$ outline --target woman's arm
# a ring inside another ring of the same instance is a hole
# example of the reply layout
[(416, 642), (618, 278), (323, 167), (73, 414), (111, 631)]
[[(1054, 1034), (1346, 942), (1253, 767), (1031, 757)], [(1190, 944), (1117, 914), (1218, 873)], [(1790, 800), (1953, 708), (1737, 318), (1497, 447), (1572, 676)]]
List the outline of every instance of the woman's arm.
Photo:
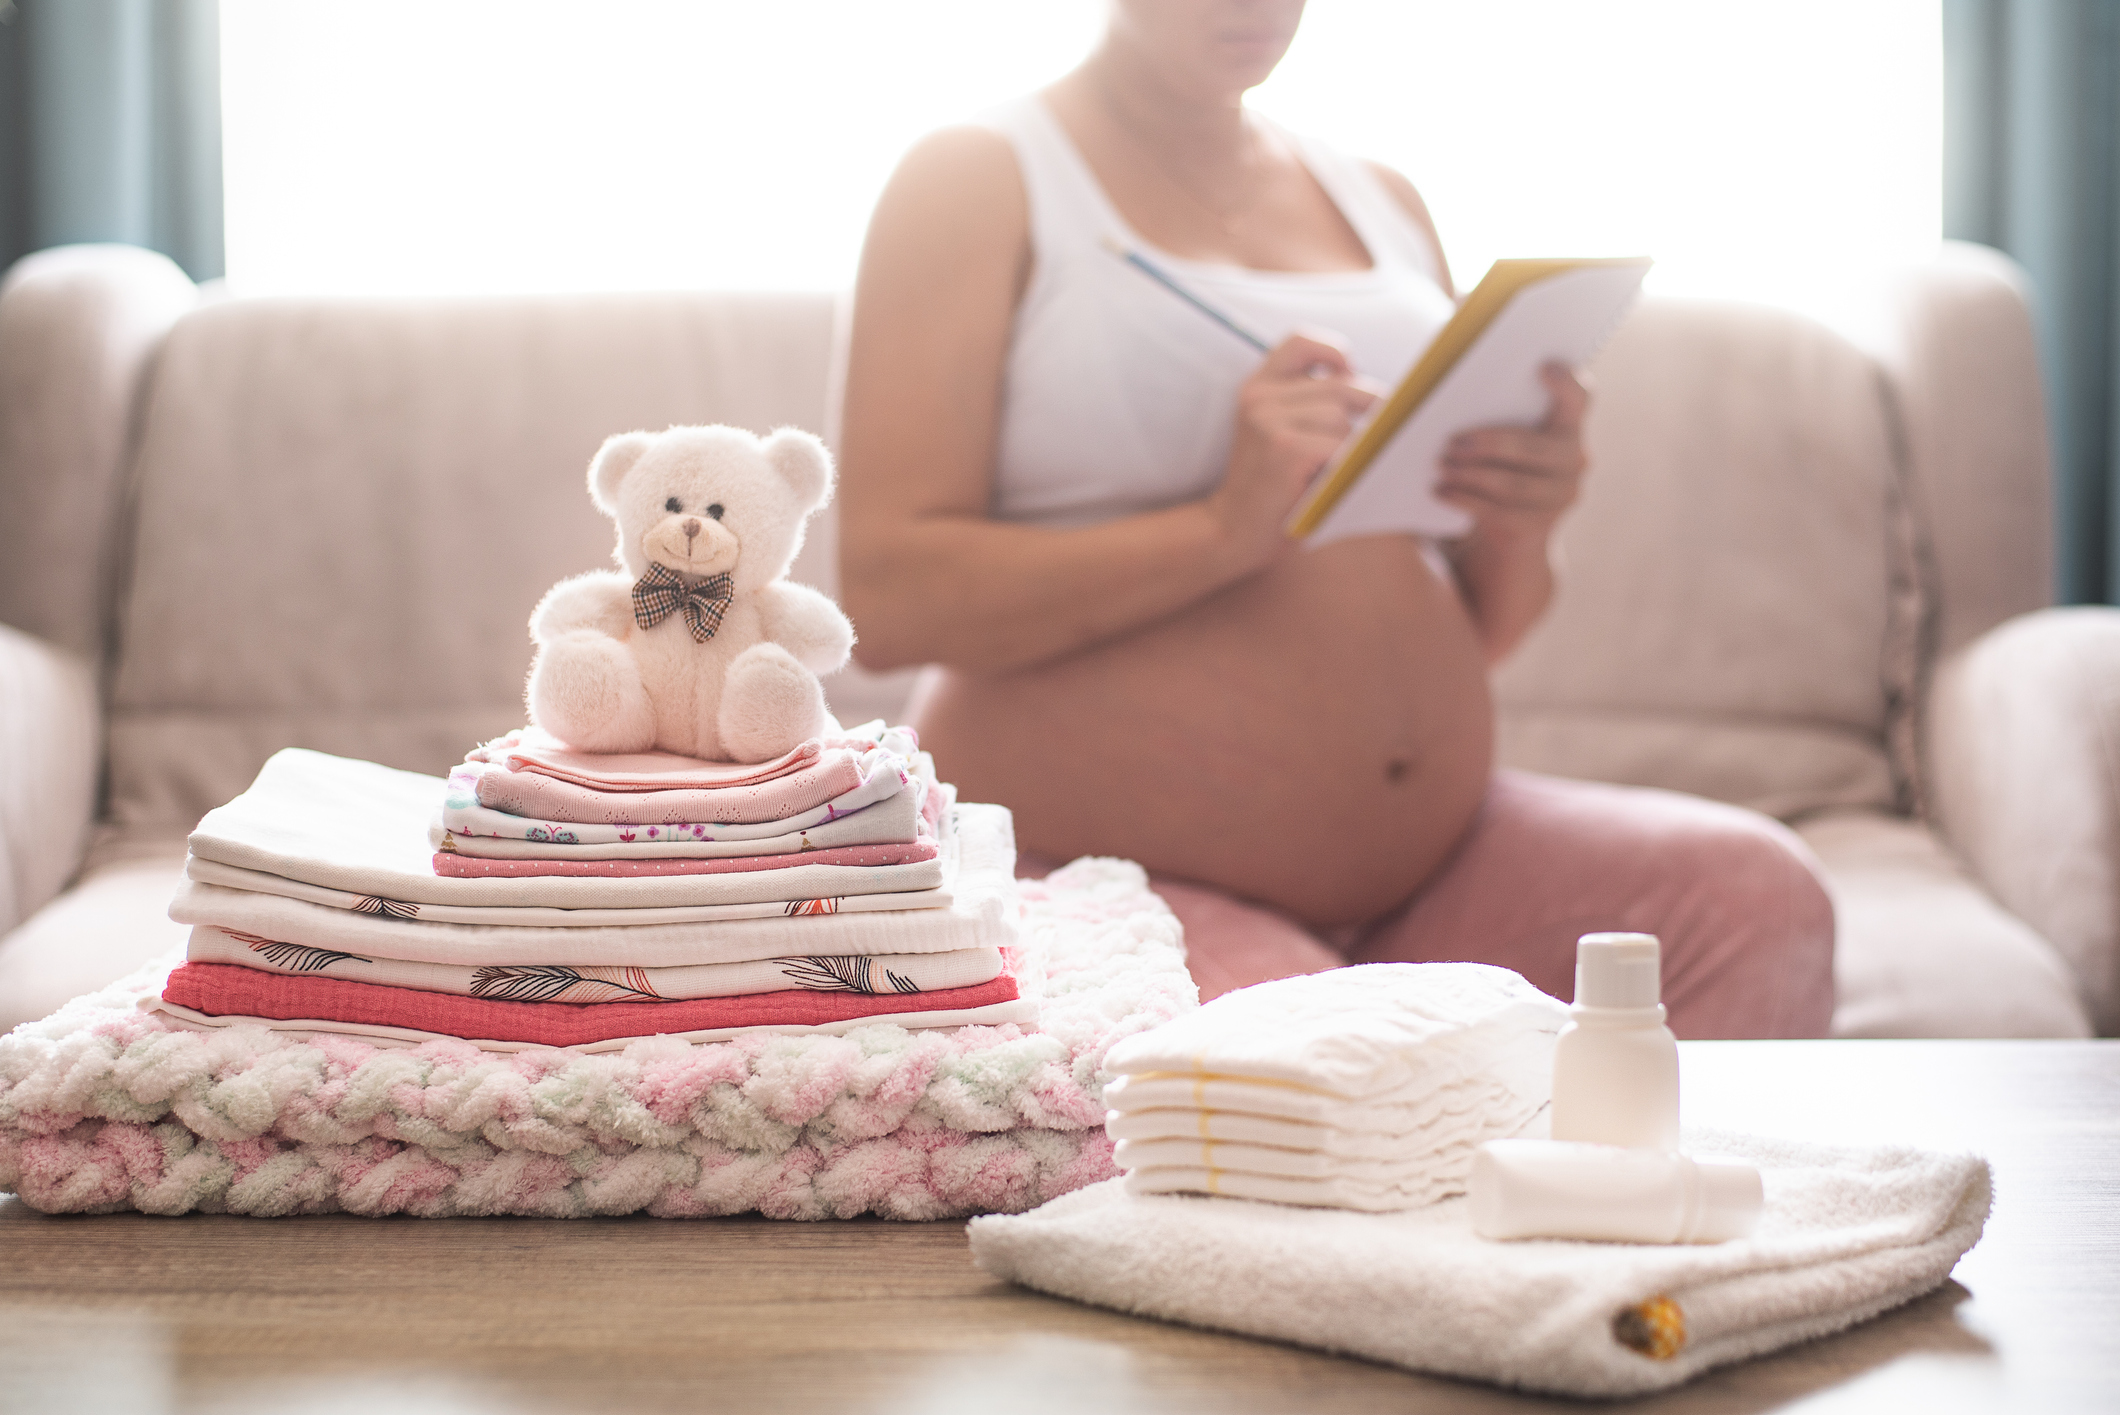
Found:
[(1100, 642), (1173, 612), (1291, 552), (1280, 527), (1309, 477), (1325, 462), (1373, 395), (1356, 385), (1341, 353), (1327, 344), (1292, 337), (1243, 385), (1229, 471), (1221, 488), (1204, 500), (1079, 530), (1054, 531), (995, 522), (988, 517), (1002, 382), (1013, 314), (1031, 271), (1027, 203), (1013, 153), (997, 133), (961, 128), (934, 135), (910, 152), (879, 201), (865, 244), (857, 287), (842, 433), (841, 532), (842, 599), (859, 632), (856, 657), (870, 669), (936, 661), (980, 671), (1028, 666)]
[[(1443, 547), (1491, 664), (1512, 652), (1549, 606), (1556, 588), (1549, 541), (1560, 516), (1575, 501), (1587, 462), (1581, 442), (1581, 424), (1589, 396), (1583, 384), (1568, 370), (1557, 366), (1541, 371), (1552, 398), (1546, 419), (1536, 428), (1486, 428), (1455, 437), (1443, 456), (1437, 496), (1472, 515), (1473, 529)], [(1418, 191), (1399, 172), (1371, 163), (1379, 180), (1415, 221), (1429, 242), (1444, 291), (1454, 294), (1438, 234)]]

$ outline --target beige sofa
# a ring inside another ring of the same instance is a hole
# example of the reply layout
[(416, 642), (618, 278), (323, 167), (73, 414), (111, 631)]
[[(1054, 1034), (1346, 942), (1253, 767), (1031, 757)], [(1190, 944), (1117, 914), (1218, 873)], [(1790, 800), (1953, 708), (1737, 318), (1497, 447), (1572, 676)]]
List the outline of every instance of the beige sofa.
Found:
[[(839, 309), (830, 297), (695, 294), (418, 302), (231, 300), (198, 291), (166, 260), (129, 248), (80, 246), (26, 259), (0, 289), (0, 624), (0, 825), (0, 1027), (34, 1016), (182, 941), (163, 913), (193, 820), (243, 787), (270, 751), (294, 743), (435, 772), (520, 718), (528, 609), (553, 579), (603, 562), (610, 536), (581, 489), (586, 457), (609, 431), (697, 421), (826, 427)], [(2048, 469), (2032, 343), (2015, 272), (1991, 252), (1954, 246), (1894, 288), (1886, 331), (1864, 349), (1806, 319), (1760, 307), (1651, 300), (1636, 311), (1598, 364), (1589, 491), (1564, 531), (1567, 579), (1556, 611), (1498, 678), (1504, 760), (1536, 770), (1674, 787), (1758, 806), (1794, 823), (1823, 860), (1840, 912), (1838, 1032), (1848, 1035), (2070, 1035), (2120, 1030), (2120, 611), (2049, 609)], [(850, 673), (829, 686), (842, 716), (892, 711), (909, 685)], [(797, 577), (832, 585), (830, 525), (807, 549)]]

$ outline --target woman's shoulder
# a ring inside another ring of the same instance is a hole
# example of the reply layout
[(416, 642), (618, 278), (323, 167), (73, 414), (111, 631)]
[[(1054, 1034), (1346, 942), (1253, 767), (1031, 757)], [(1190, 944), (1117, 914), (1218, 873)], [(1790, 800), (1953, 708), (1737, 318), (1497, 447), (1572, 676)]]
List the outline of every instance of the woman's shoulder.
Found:
[(903, 156), (876, 203), (864, 245), (861, 289), (872, 305), (885, 288), (901, 287), (926, 299), (937, 288), (990, 283), (1008, 308), (1025, 283), (1029, 248), (1029, 200), (1011, 147), (1004, 135), (971, 123), (938, 129), (917, 141)]
[(910, 184), (917, 187), (956, 192), (967, 198), (994, 198), (1012, 189), (1020, 194), (1023, 181), (1011, 139), (998, 129), (975, 121), (953, 124), (927, 133), (906, 150), (891, 179), (893, 185)]

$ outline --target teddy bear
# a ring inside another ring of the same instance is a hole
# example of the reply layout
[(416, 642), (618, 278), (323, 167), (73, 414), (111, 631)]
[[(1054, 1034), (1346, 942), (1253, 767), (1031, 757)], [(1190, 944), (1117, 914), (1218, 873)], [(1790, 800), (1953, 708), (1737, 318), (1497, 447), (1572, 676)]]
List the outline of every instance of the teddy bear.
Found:
[(529, 622), (536, 653), (525, 693), (532, 722), (578, 750), (602, 753), (664, 752), (752, 764), (772, 759), (832, 727), (818, 677), (845, 666), (854, 638), (851, 623), (825, 594), (784, 579), (803, 540), (806, 520), (830, 499), (833, 468), (823, 443), (803, 431), (784, 427), (762, 439), (737, 427), (705, 426), (620, 434), (607, 439), (589, 465), (586, 482), (594, 505), (617, 523), (616, 571), (594, 571), (559, 582), (541, 599)]

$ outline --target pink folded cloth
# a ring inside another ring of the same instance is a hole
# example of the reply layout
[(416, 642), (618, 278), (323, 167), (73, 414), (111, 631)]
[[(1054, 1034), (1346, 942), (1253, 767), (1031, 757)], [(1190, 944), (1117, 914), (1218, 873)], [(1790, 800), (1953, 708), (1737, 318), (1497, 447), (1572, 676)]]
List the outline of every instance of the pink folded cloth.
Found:
[(877, 866), (919, 863), (935, 858), (939, 847), (931, 836), (907, 843), (851, 846), (764, 856), (734, 856), (709, 858), (673, 857), (646, 859), (591, 859), (587, 860), (478, 858), (455, 853), (436, 853), (432, 865), (438, 877), (515, 877), (563, 875), (624, 877), (748, 872), (815, 864)]
[(716, 762), (669, 753), (603, 754), (575, 751), (539, 728), (521, 728), (474, 749), (465, 759), (493, 764), (511, 771), (537, 773), (595, 790), (617, 792), (715, 789), (759, 783), (787, 775), (814, 761), (826, 747), (818, 738), (805, 741), (781, 756), (759, 764)]
[(280, 975), (235, 965), (187, 962), (172, 972), (162, 994), (164, 1001), (212, 1016), (331, 1021), (406, 1028), (462, 1038), (570, 1047), (617, 1038), (752, 1026), (808, 1026), (905, 1013), (968, 1009), (1017, 1000), (1019, 988), (1011, 971), (978, 986), (928, 992), (872, 994), (788, 990), (742, 996), (655, 1002), (615, 1002), (584, 1004), (495, 1001), (324, 977)]
[(714, 788), (609, 791), (588, 787), (534, 770), (511, 770), (490, 766), (477, 770), (475, 797), (483, 807), (527, 818), (589, 824), (672, 824), (681, 823), (750, 824), (788, 819), (817, 808), (856, 789), (863, 782), (860, 751), (837, 747), (824, 750), (805, 765), (766, 781)]

